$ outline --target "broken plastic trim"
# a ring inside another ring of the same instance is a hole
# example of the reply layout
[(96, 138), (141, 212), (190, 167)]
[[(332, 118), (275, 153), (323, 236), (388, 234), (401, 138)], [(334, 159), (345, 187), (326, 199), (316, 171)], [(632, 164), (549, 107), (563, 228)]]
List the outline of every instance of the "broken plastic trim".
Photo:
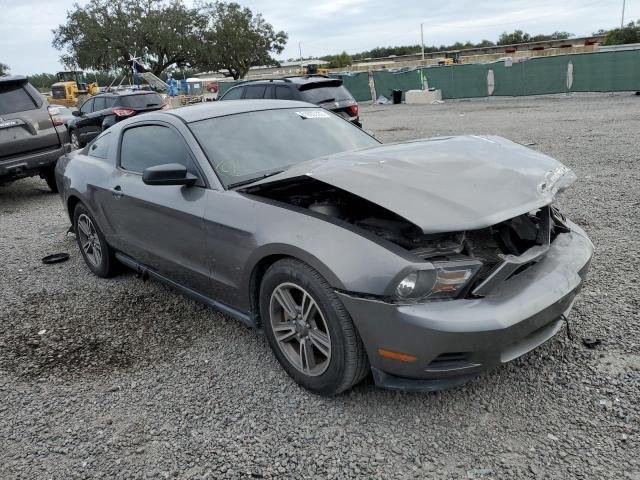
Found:
[(497, 266), (482, 283), (472, 290), (472, 295), (477, 296), (485, 296), (498, 285), (508, 279), (522, 267), (536, 262), (545, 256), (549, 249), (551, 241), (551, 210), (548, 206), (541, 210), (540, 218), (541, 222), (539, 228), (538, 234), (541, 244), (531, 247), (520, 255), (509, 255), (499, 254), (498, 256), (502, 259), (502, 263)]

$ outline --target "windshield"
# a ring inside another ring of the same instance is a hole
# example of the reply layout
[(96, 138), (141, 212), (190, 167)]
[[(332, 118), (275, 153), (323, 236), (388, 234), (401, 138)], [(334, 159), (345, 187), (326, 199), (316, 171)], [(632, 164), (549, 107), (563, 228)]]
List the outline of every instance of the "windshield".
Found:
[(355, 126), (322, 109), (316, 108), (298, 108), (250, 112), (208, 119), (192, 123), (189, 126), (202, 147), (219, 178), (226, 187), (252, 180), (256, 180), (310, 159), (344, 151), (379, 145), (379, 142)]
[(322, 87), (310, 88), (305, 90), (301, 90), (300, 93), (304, 100), (311, 103), (319, 103), (327, 101), (334, 101), (338, 102), (348, 100), (354, 100), (352, 96), (344, 86), (333, 86), (329, 87)]

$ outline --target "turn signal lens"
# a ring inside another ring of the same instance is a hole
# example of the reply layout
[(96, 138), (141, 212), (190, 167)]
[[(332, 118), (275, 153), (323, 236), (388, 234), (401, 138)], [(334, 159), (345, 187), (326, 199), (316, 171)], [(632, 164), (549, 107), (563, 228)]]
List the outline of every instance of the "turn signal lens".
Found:
[(432, 292), (454, 292), (466, 284), (472, 274), (472, 269), (465, 269), (463, 270), (439, 270), (436, 277), (436, 281), (432, 289)]
[(415, 362), (418, 358), (414, 355), (396, 352), (391, 351), (380, 348), (378, 350), (378, 354), (383, 357), (389, 358), (406, 362)]

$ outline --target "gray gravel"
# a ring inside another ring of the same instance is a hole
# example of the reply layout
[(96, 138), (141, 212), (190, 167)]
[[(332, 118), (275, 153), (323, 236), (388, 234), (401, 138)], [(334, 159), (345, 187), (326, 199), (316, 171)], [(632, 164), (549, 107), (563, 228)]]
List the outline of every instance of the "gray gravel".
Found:
[[(363, 123), (385, 141), (464, 133), (499, 134), (556, 157), (574, 169), (580, 181), (560, 199), (562, 210), (588, 231), (597, 249), (590, 276), (572, 316), (574, 342), (561, 334), (536, 351), (452, 391), (430, 394), (402, 394), (376, 389), (369, 380), (345, 395), (329, 399), (317, 397), (297, 387), (276, 363), (263, 336), (154, 282), (144, 283), (129, 272), (107, 281), (92, 276), (82, 263), (57, 196), (49, 194), (41, 179), (23, 180), (0, 190), (0, 479), (147, 478), (624, 478), (640, 480), (640, 330), (639, 313), (640, 227), (640, 97), (622, 94), (449, 102), (431, 106), (363, 106)], [(69, 262), (45, 266), (39, 258), (59, 250), (71, 253)], [(587, 349), (581, 342), (587, 336), (603, 341), (596, 349)]]

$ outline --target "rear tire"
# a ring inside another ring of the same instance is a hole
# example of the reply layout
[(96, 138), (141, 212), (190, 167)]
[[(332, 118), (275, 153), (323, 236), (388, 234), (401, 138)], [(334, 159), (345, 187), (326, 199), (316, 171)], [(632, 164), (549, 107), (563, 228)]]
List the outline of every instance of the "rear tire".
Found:
[[(301, 261), (290, 258), (275, 262), (264, 275), (260, 289), (260, 313), (265, 334), (276, 357), (285, 370), (298, 384), (315, 393), (328, 396), (343, 392), (361, 381), (371, 371), (364, 346), (348, 313), (327, 281), (315, 270)], [(293, 300), (296, 307), (291, 307), (289, 300)]]
[(55, 163), (54, 165), (44, 168), (41, 173), (43, 178), (46, 182), (52, 193), (58, 193), (58, 186), (55, 177)]
[(116, 261), (114, 252), (107, 243), (101, 230), (95, 220), (83, 204), (79, 203), (74, 210), (73, 225), (78, 245), (81, 253), (87, 265), (91, 272), (100, 277), (105, 278), (109, 277), (116, 273)]

